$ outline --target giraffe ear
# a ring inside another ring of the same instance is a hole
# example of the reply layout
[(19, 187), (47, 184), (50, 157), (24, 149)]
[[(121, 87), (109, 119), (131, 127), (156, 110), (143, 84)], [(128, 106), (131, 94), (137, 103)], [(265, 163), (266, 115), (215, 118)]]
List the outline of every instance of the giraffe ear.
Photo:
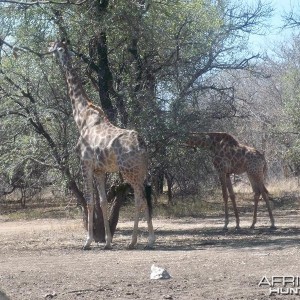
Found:
[[(50, 42), (48, 45), (48, 51), (50, 52), (54, 52), (56, 48), (56, 42)], [(54, 56), (54, 53), (53, 54)]]
[(61, 44), (62, 43), (67, 46), (68, 45), (70, 45), (71, 44), (69, 39), (64, 38), (61, 40)]

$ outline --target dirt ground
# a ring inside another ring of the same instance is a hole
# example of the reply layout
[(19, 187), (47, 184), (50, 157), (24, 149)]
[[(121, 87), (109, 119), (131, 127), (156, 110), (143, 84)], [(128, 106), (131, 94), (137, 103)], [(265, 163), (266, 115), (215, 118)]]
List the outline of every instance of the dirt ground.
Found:
[[(221, 217), (212, 217), (192, 219), (153, 219), (156, 230), (157, 242), (154, 250), (144, 250), (147, 235), (145, 222), (141, 222), (139, 243), (136, 250), (127, 250), (125, 245), (129, 242), (133, 223), (128, 221), (120, 222), (114, 238), (114, 249), (110, 251), (103, 250), (103, 245), (94, 244), (91, 251), (81, 251), (85, 233), (80, 220), (57, 220), (53, 219), (28, 221), (8, 221), (0, 218), (0, 288), (11, 300), (54, 299), (220, 299), (270, 299), (268, 286), (258, 286), (264, 275), (269, 280), (274, 276), (300, 276), (300, 211), (275, 212), (278, 229), (272, 232), (268, 228), (269, 223), (266, 216), (259, 216), (256, 230), (247, 229), (251, 223), (251, 214), (241, 214), (242, 230), (238, 232), (233, 229), (234, 223), (230, 223), (231, 227), (227, 232), (222, 231), (223, 221)], [(152, 264), (166, 268), (173, 278), (166, 280), (150, 280), (150, 269)], [(272, 296), (271, 299), (300, 299), (300, 290), (298, 295)]]

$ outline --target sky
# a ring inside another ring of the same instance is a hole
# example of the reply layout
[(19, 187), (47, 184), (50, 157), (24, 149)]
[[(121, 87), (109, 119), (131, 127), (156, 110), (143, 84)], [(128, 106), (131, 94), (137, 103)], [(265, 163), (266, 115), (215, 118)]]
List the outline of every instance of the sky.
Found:
[[(300, 0), (262, 0), (263, 3), (270, 3), (274, 10), (273, 15), (270, 21), (269, 33), (264, 36), (253, 35), (250, 37), (249, 44), (251, 48), (254, 52), (259, 51), (272, 51), (273, 48), (276, 47), (276, 44), (281, 43), (290, 39), (293, 31), (292, 29), (288, 29), (280, 30), (283, 25), (282, 15), (291, 12), (292, 8), (299, 9)], [(254, 4), (258, 0), (245, 0), (250, 4), (254, 1)]]

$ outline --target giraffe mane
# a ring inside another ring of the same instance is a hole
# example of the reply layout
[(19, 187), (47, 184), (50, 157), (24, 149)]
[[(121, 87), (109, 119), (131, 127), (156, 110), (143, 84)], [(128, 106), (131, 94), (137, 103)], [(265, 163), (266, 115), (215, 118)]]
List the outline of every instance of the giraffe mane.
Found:
[(237, 146), (241, 144), (231, 135), (225, 132), (191, 132), (190, 134), (190, 138), (202, 136), (207, 136), (207, 138), (214, 138), (216, 142), (225, 145), (223, 144), (227, 144), (231, 146)]
[(93, 109), (97, 111), (101, 116), (106, 118), (106, 116), (103, 110), (98, 106), (89, 101), (88, 102), (88, 107)]
[(239, 142), (231, 135), (227, 133), (223, 132), (217, 132), (219, 133), (215, 133), (219, 135), (220, 139), (220, 143), (227, 143), (231, 145), (232, 146), (238, 146), (239, 144)]

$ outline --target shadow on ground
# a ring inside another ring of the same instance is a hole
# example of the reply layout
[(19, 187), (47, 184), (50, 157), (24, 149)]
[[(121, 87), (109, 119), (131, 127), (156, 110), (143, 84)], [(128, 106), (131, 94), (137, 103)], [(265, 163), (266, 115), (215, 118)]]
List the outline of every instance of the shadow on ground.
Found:
[[(239, 230), (231, 229), (225, 231), (221, 228), (211, 227), (196, 228), (182, 229), (175, 229), (181, 226), (174, 225), (174, 229), (165, 229), (161, 228), (156, 230), (157, 242), (156, 240), (155, 250), (168, 251), (183, 251), (202, 250), (212, 248), (226, 248), (231, 249), (256, 248), (265, 248), (280, 249), (300, 245), (300, 227), (279, 227), (275, 230), (268, 227), (258, 227), (254, 229), (247, 228), (243, 228)], [(120, 234), (126, 236), (127, 235), (129, 240), (133, 230), (129, 228), (119, 229)], [(147, 235), (147, 231), (142, 234)]]

